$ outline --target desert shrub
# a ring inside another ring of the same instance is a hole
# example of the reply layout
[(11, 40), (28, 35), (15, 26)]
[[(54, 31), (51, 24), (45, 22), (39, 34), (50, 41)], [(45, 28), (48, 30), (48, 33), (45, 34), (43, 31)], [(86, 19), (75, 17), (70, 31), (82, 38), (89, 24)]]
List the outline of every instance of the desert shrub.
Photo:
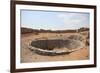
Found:
[(32, 33), (33, 30), (31, 29), (25, 28), (21, 28), (21, 33), (24, 34), (28, 33)]
[(35, 35), (39, 35), (39, 33), (38, 32), (34, 32)]
[(60, 36), (62, 36), (61, 33)]
[(89, 31), (89, 28), (88, 28), (83, 27), (77, 30), (80, 32), (85, 31)]

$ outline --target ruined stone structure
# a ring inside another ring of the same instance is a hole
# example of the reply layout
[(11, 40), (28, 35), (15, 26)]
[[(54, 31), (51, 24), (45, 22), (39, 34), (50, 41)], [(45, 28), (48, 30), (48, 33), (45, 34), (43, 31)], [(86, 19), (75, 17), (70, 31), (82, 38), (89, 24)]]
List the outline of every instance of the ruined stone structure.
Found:
[(50, 55), (51, 56), (64, 54), (68, 54), (77, 50), (83, 48), (84, 44), (82, 41), (83, 41), (83, 38), (80, 36), (71, 36), (69, 37), (65, 40), (61, 39), (52, 39), (48, 40), (50, 39), (46, 40), (42, 40), (44, 39), (39, 40), (35, 40), (33, 41), (29, 44), (29, 48), (35, 52), (35, 53), (43, 55)]

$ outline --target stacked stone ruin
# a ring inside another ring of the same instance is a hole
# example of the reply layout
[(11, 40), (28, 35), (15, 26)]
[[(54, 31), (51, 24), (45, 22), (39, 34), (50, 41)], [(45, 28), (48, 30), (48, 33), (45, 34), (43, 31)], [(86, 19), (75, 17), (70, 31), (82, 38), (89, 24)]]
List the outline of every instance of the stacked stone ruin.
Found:
[[(83, 48), (84, 44), (82, 41), (84, 40), (82, 36), (76, 35), (71, 35), (71, 36), (66, 39), (67, 40), (59, 39), (55, 39), (51, 40), (53, 39), (48, 40), (50, 39), (46, 40), (42, 40), (44, 39), (39, 40), (35, 40), (30, 43), (29, 46), (30, 49), (34, 51), (32, 52), (38, 53), (36, 54), (47, 55), (54, 56), (55, 55), (68, 54), (75, 51), (80, 49)], [(65, 47), (67, 49), (64, 50), (60, 50)], [(56, 48), (58, 48), (58, 50), (53, 50)]]

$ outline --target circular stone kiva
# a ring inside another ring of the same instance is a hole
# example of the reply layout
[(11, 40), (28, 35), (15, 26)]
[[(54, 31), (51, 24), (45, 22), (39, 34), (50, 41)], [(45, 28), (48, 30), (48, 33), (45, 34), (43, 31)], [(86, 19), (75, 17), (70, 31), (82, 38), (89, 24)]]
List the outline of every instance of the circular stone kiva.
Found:
[(48, 40), (50, 39), (46, 40), (35, 40), (30, 43), (29, 48), (34, 51), (34, 52), (38, 54), (51, 56), (64, 54), (68, 54), (75, 51), (80, 49), (83, 48), (84, 45), (83, 42), (77, 39), (78, 40), (74, 39), (71, 39), (67, 38), (66, 40), (58, 39), (52, 39)]

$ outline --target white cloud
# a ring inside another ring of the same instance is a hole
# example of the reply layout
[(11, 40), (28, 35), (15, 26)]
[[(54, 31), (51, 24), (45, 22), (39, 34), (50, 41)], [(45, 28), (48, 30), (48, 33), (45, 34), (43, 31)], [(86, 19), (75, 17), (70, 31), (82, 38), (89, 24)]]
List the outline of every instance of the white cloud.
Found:
[(58, 14), (57, 17), (60, 18), (61, 21), (66, 25), (68, 25), (64, 27), (69, 28), (75, 29), (74, 28), (87, 27), (89, 26), (89, 21), (88, 14), (84, 13), (66, 13), (62, 14)]

